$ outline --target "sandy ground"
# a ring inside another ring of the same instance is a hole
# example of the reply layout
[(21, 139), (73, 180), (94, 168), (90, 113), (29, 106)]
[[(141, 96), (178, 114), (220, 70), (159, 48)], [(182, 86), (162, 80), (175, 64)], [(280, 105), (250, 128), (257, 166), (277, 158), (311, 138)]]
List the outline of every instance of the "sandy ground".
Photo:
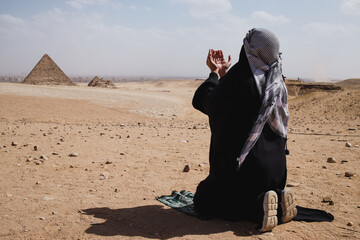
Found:
[[(117, 84), (118, 89), (102, 89), (83, 86), (69, 87), (34, 86), (0, 82), (0, 239), (313, 239), (360, 239), (360, 90), (347, 90), (330, 93), (314, 93), (290, 99), (290, 111), (291, 117), (289, 133), (288, 182), (295, 194), (298, 205), (326, 210), (334, 215), (335, 221), (319, 223), (292, 222), (278, 226), (270, 233), (261, 234), (256, 231), (256, 225), (249, 222), (229, 222), (217, 220), (202, 221), (164, 206), (155, 200), (156, 196), (170, 194), (172, 190), (195, 190), (198, 183), (208, 175), (208, 153), (210, 133), (206, 116), (191, 107), (192, 94), (201, 81), (172, 81), (133, 82)], [(182, 172), (187, 163), (191, 166), (190, 172)], [(323, 197), (330, 197), (333, 204), (323, 202)], [(333, 157), (337, 162), (327, 163), (328, 157)], [(353, 173), (353, 177), (346, 177), (345, 172)]]

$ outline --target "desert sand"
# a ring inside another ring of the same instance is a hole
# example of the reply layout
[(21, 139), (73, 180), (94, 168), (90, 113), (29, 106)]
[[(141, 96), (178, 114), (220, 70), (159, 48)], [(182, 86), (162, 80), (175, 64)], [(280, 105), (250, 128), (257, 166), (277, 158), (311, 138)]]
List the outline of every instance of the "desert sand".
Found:
[[(197, 184), (208, 175), (208, 155), (210, 132), (206, 116), (192, 108), (191, 102), (194, 91), (201, 81), (186, 80), (116, 83), (117, 89), (90, 88), (85, 86), (42, 86), (7, 83), (0, 83), (0, 239), (318, 239), (360, 239), (360, 89), (346, 88), (340, 91), (313, 92), (300, 96), (290, 96), (289, 107), (290, 111), (288, 171), (288, 187), (293, 190), (298, 205), (325, 210), (333, 214), (336, 219), (332, 222), (310, 223), (293, 221), (276, 227), (272, 232), (262, 234), (256, 231), (256, 225), (249, 222), (229, 222), (217, 219), (203, 221), (169, 208), (156, 201), (154, 197), (169, 194), (174, 190), (184, 190), (195, 191)], [(182, 172), (186, 164), (190, 165), (190, 172)], [(334, 159), (334, 163), (327, 162), (330, 157)], [(322, 201), (328, 197), (330, 202)]]

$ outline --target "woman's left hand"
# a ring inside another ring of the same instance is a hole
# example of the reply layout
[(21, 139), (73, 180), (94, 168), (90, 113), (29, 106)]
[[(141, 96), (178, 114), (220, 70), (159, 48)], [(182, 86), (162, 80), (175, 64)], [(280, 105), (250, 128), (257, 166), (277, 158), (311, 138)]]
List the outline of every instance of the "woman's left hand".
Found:
[(209, 51), (207, 59), (207, 65), (210, 69), (213, 72), (217, 73), (221, 77), (225, 75), (232, 63), (231, 62), (231, 56), (229, 55), (227, 63), (224, 58), (224, 56), (222, 50), (217, 50), (209, 49)]

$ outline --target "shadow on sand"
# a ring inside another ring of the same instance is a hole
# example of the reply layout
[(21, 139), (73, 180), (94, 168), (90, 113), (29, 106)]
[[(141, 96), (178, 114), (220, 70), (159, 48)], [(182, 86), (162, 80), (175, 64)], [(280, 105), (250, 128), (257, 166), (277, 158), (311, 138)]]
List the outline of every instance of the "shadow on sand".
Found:
[(92, 223), (90, 227), (85, 232), (89, 234), (93, 234), (101, 236), (139, 236), (149, 238), (166, 239), (176, 237), (182, 237), (188, 235), (206, 235), (231, 231), (237, 236), (249, 236), (257, 233), (256, 229), (256, 225), (250, 222), (231, 222), (215, 219), (204, 221), (192, 216), (187, 215), (172, 209), (166, 209), (159, 205), (150, 205), (131, 208), (116, 209), (105, 208), (94, 208), (82, 210), (84, 215), (92, 215), (96, 218), (105, 219), (105, 222), (97, 223)]

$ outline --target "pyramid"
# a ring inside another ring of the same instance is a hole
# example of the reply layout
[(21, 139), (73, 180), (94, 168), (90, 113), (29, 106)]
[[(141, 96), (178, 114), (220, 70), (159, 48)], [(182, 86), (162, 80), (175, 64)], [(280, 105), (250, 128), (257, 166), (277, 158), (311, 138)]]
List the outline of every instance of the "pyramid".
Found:
[(75, 85), (57, 65), (46, 53), (35, 66), (29, 74), (24, 80), (22, 83), (26, 84), (41, 85), (66, 85), (71, 86)]
[(98, 78), (100, 77), (96, 76), (89, 82), (88, 86), (92, 87), (96, 87), (111, 88), (116, 88), (114, 84), (113, 85), (112, 81), (108, 80), (104, 80), (103, 78)]

